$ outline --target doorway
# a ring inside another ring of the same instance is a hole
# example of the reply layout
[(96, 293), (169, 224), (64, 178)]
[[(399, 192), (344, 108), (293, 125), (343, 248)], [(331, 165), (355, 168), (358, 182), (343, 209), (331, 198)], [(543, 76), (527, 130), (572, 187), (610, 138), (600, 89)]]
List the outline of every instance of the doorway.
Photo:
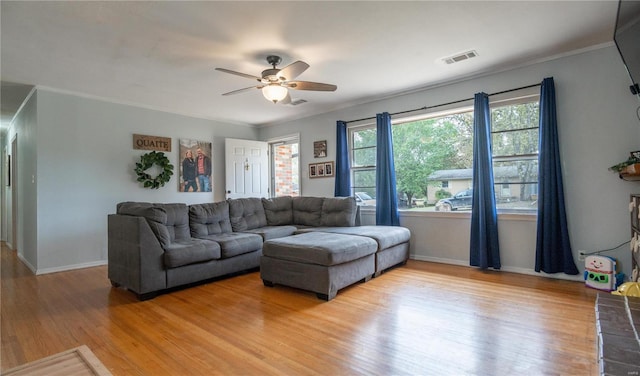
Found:
[(300, 169), (299, 138), (298, 134), (269, 141), (271, 182), (270, 187), (271, 197), (292, 196), (300, 196), (301, 189), (300, 184)]

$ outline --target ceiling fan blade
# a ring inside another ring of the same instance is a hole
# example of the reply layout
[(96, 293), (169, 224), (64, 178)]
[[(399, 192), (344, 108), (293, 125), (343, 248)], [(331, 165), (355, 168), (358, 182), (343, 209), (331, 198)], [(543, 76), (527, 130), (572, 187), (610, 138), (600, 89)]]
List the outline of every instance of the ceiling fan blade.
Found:
[(260, 89), (264, 86), (263, 85), (259, 85), (257, 86), (253, 86), (241, 89), (236, 90), (222, 94), (224, 96), (234, 95), (237, 94), (248, 91), (252, 89)]
[(216, 70), (227, 73), (243, 77), (256, 80), (261, 82), (261, 78), (256, 76), (239, 72), (223, 68), (215, 68), (215, 70)]
[(299, 90), (322, 91), (335, 91), (338, 86), (330, 84), (305, 81), (290, 81), (286, 83), (286, 86), (292, 89)]
[(277, 73), (277, 77), (281, 79), (286, 81), (291, 80), (295, 78), (305, 71), (305, 70), (309, 68), (308, 64), (302, 61), (296, 61), (283, 68)]

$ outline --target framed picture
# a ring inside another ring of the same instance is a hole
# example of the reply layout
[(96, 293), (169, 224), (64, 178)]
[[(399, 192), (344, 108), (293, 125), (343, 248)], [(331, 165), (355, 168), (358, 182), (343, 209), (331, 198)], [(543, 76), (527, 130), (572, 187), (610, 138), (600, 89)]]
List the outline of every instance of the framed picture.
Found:
[(334, 175), (334, 161), (329, 161), (331, 162), (326, 162), (309, 164), (309, 178), (331, 177), (335, 176)]
[(327, 155), (327, 142), (328, 141), (325, 140), (321, 141), (315, 141), (314, 144), (314, 158), (325, 158)]
[(324, 165), (324, 173), (326, 177), (334, 176), (334, 163), (333, 161), (331, 162), (325, 162)]
[(187, 139), (180, 139), (179, 144), (179, 171), (178, 188), (179, 192), (212, 192), (212, 162), (211, 158), (212, 152), (212, 143), (210, 142)]

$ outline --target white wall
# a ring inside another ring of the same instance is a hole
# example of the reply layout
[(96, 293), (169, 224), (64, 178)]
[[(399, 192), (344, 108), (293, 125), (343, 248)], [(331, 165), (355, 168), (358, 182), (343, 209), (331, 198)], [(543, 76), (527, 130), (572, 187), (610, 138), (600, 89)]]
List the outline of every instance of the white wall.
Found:
[[(477, 92), (493, 93), (541, 82), (546, 77), (553, 76), (556, 88), (558, 124), (569, 230), (577, 266), (583, 271), (584, 265), (577, 258), (577, 250), (595, 251), (613, 247), (629, 239), (630, 227), (627, 206), (631, 192), (640, 192), (640, 183), (621, 181), (608, 167), (627, 159), (630, 151), (640, 150), (640, 121), (635, 117), (640, 101), (629, 93), (630, 80), (614, 45), (607, 45), (602, 48), (481, 77), (371, 103), (360, 105), (305, 119), (260, 129), (260, 139), (266, 139), (297, 131), (301, 133), (301, 161), (304, 171), (308, 163), (314, 162), (312, 154), (312, 141), (326, 139), (329, 143), (327, 160), (335, 160), (335, 125), (337, 120), (352, 120), (374, 116), (381, 111), (396, 112), (470, 98)], [(401, 214), (401, 223), (412, 230), (412, 258), (432, 260), (468, 265), (469, 233), (470, 216), (462, 214), (446, 217), (437, 213)], [(535, 217), (525, 218), (502, 214), (499, 219), (499, 231), (503, 269), (531, 273), (535, 264)], [(303, 195), (333, 196), (333, 179), (309, 179), (304, 176), (302, 188)], [(606, 253), (617, 258), (623, 271), (628, 275), (630, 271), (630, 254), (626, 246), (617, 251)], [(365, 214), (364, 222), (372, 217)]]
[[(24, 222), (25, 256), (38, 274), (105, 263), (107, 256), (107, 215), (115, 212), (116, 203), (123, 201), (173, 202), (196, 203), (224, 200), (224, 137), (256, 140), (257, 132), (254, 127), (235, 124), (227, 124), (75, 96), (42, 89), (37, 90), (37, 121), (24, 128), (26, 135), (19, 134), (20, 175), (29, 177), (28, 186), (23, 185), (25, 201), (20, 209), (29, 212)], [(213, 142), (213, 193), (178, 193), (178, 144), (180, 137)], [(175, 166), (175, 174), (169, 183), (158, 190), (143, 188), (136, 181), (135, 164), (146, 151), (132, 149), (132, 137), (134, 133), (172, 138), (172, 151), (166, 154)], [(37, 154), (37, 168), (32, 167), (31, 158)], [(37, 253), (37, 261), (33, 262), (31, 252)], [(36, 177), (32, 185), (30, 178), (32, 174)], [(37, 221), (31, 222), (32, 214)]]

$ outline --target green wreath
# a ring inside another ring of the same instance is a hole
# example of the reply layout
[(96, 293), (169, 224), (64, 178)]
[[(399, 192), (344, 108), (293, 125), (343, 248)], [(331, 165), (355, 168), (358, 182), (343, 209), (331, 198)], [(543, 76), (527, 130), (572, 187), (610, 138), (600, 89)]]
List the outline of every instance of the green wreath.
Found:
[[(170, 179), (173, 174), (173, 170), (174, 166), (170, 163), (169, 159), (161, 152), (152, 151), (152, 152), (142, 155), (139, 163), (136, 163), (135, 173), (138, 175), (137, 181), (142, 182), (144, 187), (147, 188), (157, 189), (160, 187), (165, 185)], [(155, 178), (145, 172), (155, 164), (157, 165), (163, 170)]]

